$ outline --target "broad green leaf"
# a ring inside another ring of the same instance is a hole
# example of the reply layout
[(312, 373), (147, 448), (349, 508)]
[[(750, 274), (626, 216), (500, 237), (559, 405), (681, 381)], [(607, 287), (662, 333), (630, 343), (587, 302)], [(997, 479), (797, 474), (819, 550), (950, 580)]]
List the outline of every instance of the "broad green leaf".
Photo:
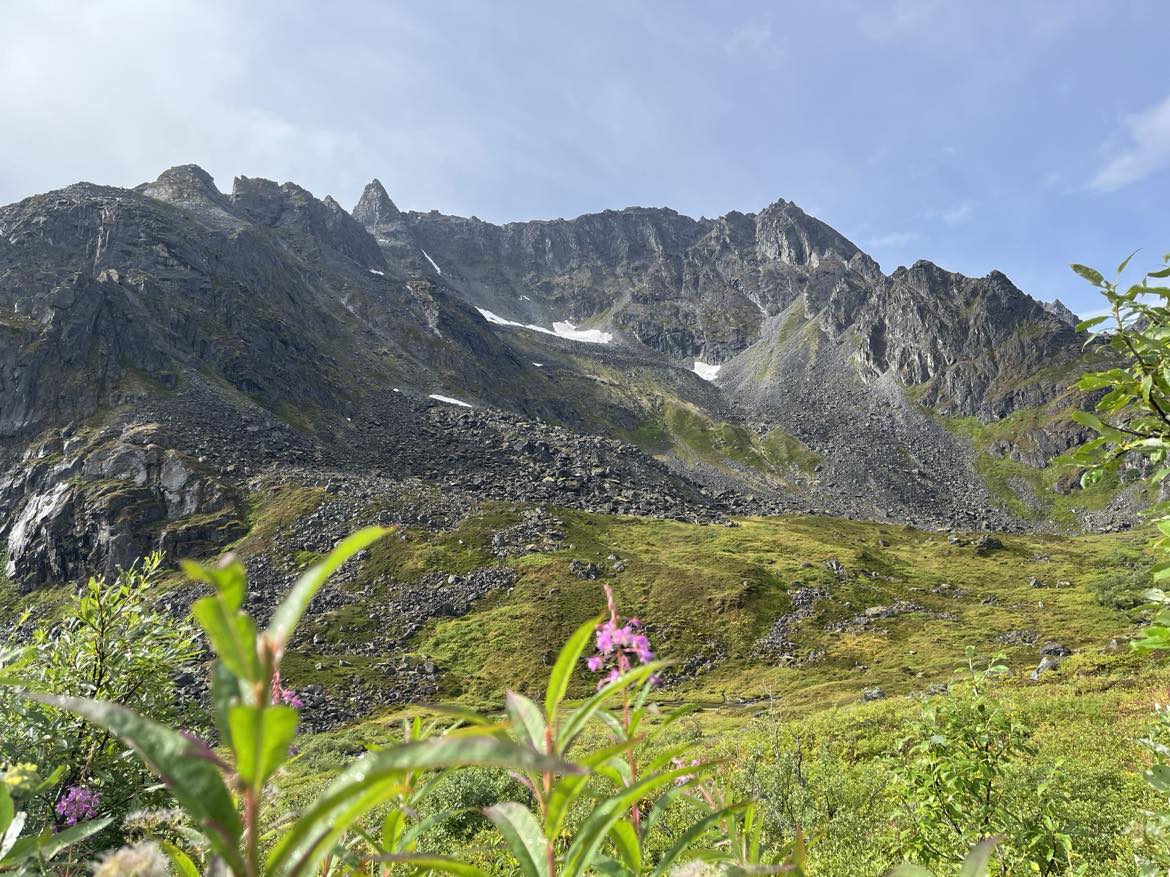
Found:
[(190, 560), (181, 560), (180, 565), (188, 577), (212, 585), (216, 592), (223, 600), (227, 611), (233, 613), (239, 610), (243, 603), (246, 592), (246, 572), (243, 564), (229, 555), (221, 566), (209, 567)]
[(548, 727), (555, 727), (557, 711), (567, 691), (572, 674), (578, 663), (585, 648), (601, 620), (602, 616), (598, 616), (581, 624), (568, 640), (560, 652), (550, 675), (545, 701), (545, 716)]
[(583, 773), (583, 768), (545, 755), (497, 735), (501, 728), (469, 728), (435, 738), (403, 744), (367, 754), (337, 776), (274, 847), (267, 860), (270, 875), (299, 875), (311, 873), (347, 828), (402, 788), (402, 778), (409, 772), (458, 766), (497, 767), (522, 772)]
[(509, 717), (516, 726), (519, 733), (535, 748), (539, 751), (546, 751), (546, 731), (547, 727), (544, 719), (535, 703), (523, 695), (509, 690), (506, 694), (506, 710)]
[(160, 848), (168, 858), (179, 877), (200, 877), (198, 869), (188, 854), (173, 843), (165, 840), (159, 840), (158, 843)]
[(233, 744), (229, 718), (231, 708), (243, 702), (239, 679), (222, 660), (217, 660), (213, 665), (211, 672), (210, 689), (211, 711), (213, 724), (219, 732), (222, 743), (230, 748)]
[(15, 816), (15, 806), (8, 786), (4, 783), (0, 781), (0, 836), (3, 836), (7, 831)]
[(239, 705), (229, 709), (229, 723), (236, 756), (236, 769), (243, 781), (256, 789), (262, 788), (264, 784), (288, 757), (288, 752), (296, 733), (298, 714), (292, 707), (281, 705), (257, 706)]
[(991, 837), (981, 841), (973, 848), (964, 862), (958, 877), (986, 877), (988, 870), (988, 863), (993, 852), (999, 841), (999, 837)]
[(208, 596), (196, 601), (192, 608), (192, 614), (204, 631), (218, 658), (239, 678), (255, 683), (260, 681), (261, 670), (256, 648), (256, 637), (255, 626), (249, 617), (241, 613), (229, 610), (224, 600), (217, 596)]
[(1099, 287), (1104, 284), (1104, 279), (1102, 274), (1098, 271), (1087, 266), (1079, 264), (1072, 264), (1071, 267), (1073, 271), (1094, 285)]
[(381, 846), (384, 851), (396, 851), (400, 839), (405, 828), (405, 814), (400, 810), (395, 809), (388, 812), (383, 822), (381, 833)]
[(620, 818), (610, 829), (609, 837), (617, 850), (622, 861), (631, 874), (636, 876), (641, 874), (642, 853), (638, 835), (630, 822)]
[(484, 813), (494, 824), (520, 866), (521, 872), (527, 877), (548, 877), (548, 843), (535, 817), (525, 806), (514, 802), (501, 802), (486, 809)]
[(199, 751), (199, 745), (179, 733), (116, 704), (79, 698), (31, 694), (26, 696), (35, 701), (75, 713), (108, 730), (135, 752), (150, 769), (162, 779), (178, 802), (204, 831), (211, 846), (232, 868), (244, 869), (238, 846), (242, 828), (234, 802), (215, 764)]
[(281, 654), (289, 637), (307, 609), (310, 602), (325, 581), (345, 562), (391, 531), (387, 528), (377, 527), (368, 527), (349, 536), (336, 546), (325, 558), (301, 575), (273, 614), (266, 634), (277, 655)]

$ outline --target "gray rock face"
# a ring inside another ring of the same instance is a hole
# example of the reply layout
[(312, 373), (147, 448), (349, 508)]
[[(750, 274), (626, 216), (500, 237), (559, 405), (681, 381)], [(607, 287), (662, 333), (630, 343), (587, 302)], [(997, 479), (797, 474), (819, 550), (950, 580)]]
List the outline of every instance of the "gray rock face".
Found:
[[(633, 208), (562, 220), (492, 225), (476, 219), (400, 211), (377, 180), (367, 187), (353, 215), (294, 184), (240, 177), (226, 194), (197, 166), (187, 164), (133, 190), (80, 184), (0, 208), (0, 524), (10, 573), (28, 585), (115, 568), (156, 547), (176, 553), (209, 550), (239, 535), (247, 478), (281, 467), (338, 482), (374, 470), (377, 485), (413, 480), (457, 495), (713, 522), (730, 514), (809, 510), (931, 524), (1013, 527), (972, 468), (972, 449), (937, 423), (934, 414), (965, 414), (990, 419), (1056, 399), (1079, 361), (1080, 342), (1064, 314), (1040, 306), (998, 273), (972, 280), (923, 262), (888, 275), (844, 237), (786, 200), (758, 212), (695, 220), (666, 209)], [(817, 458), (816, 472), (782, 481), (737, 468), (665, 456), (669, 464), (620, 439), (639, 434), (668, 405), (766, 436), (780, 428)], [(477, 309), (546, 328), (563, 321), (612, 333), (612, 344), (589, 344), (488, 322)], [(1077, 439), (1038, 425), (1035, 434), (998, 452), (1036, 466)], [(694, 359), (723, 366), (712, 383), (691, 372)], [(515, 537), (543, 544), (536, 530)]]

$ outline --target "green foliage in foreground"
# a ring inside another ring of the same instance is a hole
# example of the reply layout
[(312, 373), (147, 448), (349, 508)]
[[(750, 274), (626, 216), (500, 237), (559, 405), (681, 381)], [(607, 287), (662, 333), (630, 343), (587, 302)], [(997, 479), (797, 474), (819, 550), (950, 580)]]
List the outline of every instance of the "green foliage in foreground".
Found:
[[(312, 599), (331, 573), (386, 532), (372, 527), (351, 536), (298, 580), (262, 632), (242, 607), (247, 592), (243, 565), (231, 560), (212, 569), (187, 563), (187, 573), (215, 588), (192, 608), (215, 654), (212, 676), (212, 722), (221, 742), (218, 748), (109, 701), (17, 690), (16, 696), (82, 717), (125, 743), (162, 780), (190, 821), (182, 843), (159, 837), (156, 849), (184, 876), (223, 870), (235, 875), (377, 874), (400, 868), (475, 877), (488, 873), (472, 864), (419, 848), (427, 829), (453, 814), (437, 813), (420, 820), (419, 805), (434, 785), (470, 767), (509, 769), (529, 795), (526, 801), (497, 801), (482, 809), (523, 877), (568, 877), (596, 873), (634, 877), (663, 875), (677, 862), (689, 858), (729, 873), (806, 873), (806, 841), (799, 830), (783, 844), (767, 836), (758, 802), (737, 798), (715, 778), (719, 764), (689, 757), (690, 742), (657, 745), (657, 739), (691, 711), (684, 707), (664, 716), (650, 698), (662, 664), (654, 660), (636, 619), (620, 620), (610, 592), (608, 621), (590, 619), (575, 630), (551, 668), (542, 705), (513, 691), (508, 695), (503, 723), (457, 708), (458, 723), (445, 728), (416, 719), (405, 724), (406, 741), (370, 751), (340, 772), (289, 822), (273, 822), (267, 808), (268, 788), (294, 754), (298, 697), (282, 685), (280, 667), (287, 643)], [(608, 670), (593, 695), (572, 709), (564, 704), (570, 681), (593, 637), (599, 651), (589, 662), (590, 671)], [(0, 832), (17, 836), (27, 814), (17, 813), (10, 793), (17, 771), (10, 765), (0, 797)], [(977, 844), (962, 872), (982, 875), (996, 840)], [(56, 845), (81, 839), (68, 834), (36, 839), (41, 868)], [(113, 854), (101, 868), (142, 854), (133, 846)], [(675, 827), (661, 844), (659, 834), (669, 814)], [(908, 865), (895, 872), (906, 876), (930, 873)], [(5, 838), (1, 858), (16, 846)]]

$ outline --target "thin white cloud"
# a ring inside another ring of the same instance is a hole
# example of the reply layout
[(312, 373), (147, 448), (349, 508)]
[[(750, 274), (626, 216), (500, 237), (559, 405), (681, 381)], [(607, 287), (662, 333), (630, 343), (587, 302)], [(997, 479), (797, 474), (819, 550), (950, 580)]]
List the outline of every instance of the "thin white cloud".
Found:
[(968, 201), (965, 201), (945, 209), (940, 213), (940, 217), (945, 224), (953, 226), (960, 225), (970, 220), (974, 212), (974, 204)]
[(896, 232), (874, 236), (866, 241), (866, 246), (873, 249), (879, 249), (901, 247), (918, 240), (922, 236), (917, 232), (910, 231), (908, 232)]
[(1130, 144), (1110, 160), (1101, 168), (1090, 182), (1089, 187), (1099, 192), (1111, 192), (1137, 181), (1157, 171), (1170, 167), (1170, 96), (1141, 112), (1125, 116), (1123, 123)]

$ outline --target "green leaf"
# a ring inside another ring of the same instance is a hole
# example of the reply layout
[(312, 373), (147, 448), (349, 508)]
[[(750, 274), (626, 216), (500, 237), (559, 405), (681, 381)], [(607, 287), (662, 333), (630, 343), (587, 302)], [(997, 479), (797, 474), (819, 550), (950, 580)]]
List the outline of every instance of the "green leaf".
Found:
[(233, 613), (241, 608), (246, 592), (246, 573), (244, 565), (238, 560), (233, 559), (217, 567), (208, 567), (189, 560), (182, 560), (180, 564), (184, 572), (192, 579), (204, 582), (213, 586), (217, 594), (221, 597), (228, 612)]
[(307, 609), (310, 602), (325, 581), (345, 562), (391, 531), (387, 528), (377, 527), (368, 527), (349, 536), (335, 547), (325, 558), (301, 575), (274, 613), (266, 633), (277, 655), (281, 654), (289, 637)]
[(105, 829), (115, 820), (110, 817), (86, 821), (51, 835), (46, 841), (37, 845), (34, 852), (38, 858), (46, 862), (50, 861), (67, 848), (81, 842)]
[(400, 810), (391, 810), (384, 819), (381, 834), (381, 845), (383, 850), (392, 851), (396, 849), (405, 828), (405, 814)]
[(256, 648), (256, 637), (255, 626), (248, 616), (229, 609), (228, 605), (220, 596), (208, 596), (196, 601), (192, 608), (192, 614), (204, 631), (215, 653), (234, 675), (242, 679), (255, 683), (260, 681), (261, 670)]
[(29, 699), (75, 713), (108, 730), (136, 753), (146, 765), (164, 781), (177, 801), (204, 831), (211, 846), (231, 867), (243, 871), (243, 862), (238, 848), (242, 827), (234, 802), (215, 764), (199, 751), (199, 745), (181, 734), (116, 704), (79, 698), (31, 694), (25, 694)]
[(623, 819), (618, 821), (610, 828), (609, 837), (617, 850), (622, 861), (632, 875), (640, 875), (642, 868), (642, 856), (641, 845), (637, 834), (631, 823)]
[(167, 856), (179, 877), (200, 877), (198, 869), (190, 857), (181, 849), (172, 842), (159, 839), (158, 843), (160, 848)]
[(1134, 251), (1121, 262), (1118, 267), (1116, 273), (1119, 275), (1123, 273), (1132, 259), (1141, 249)]
[(1098, 271), (1087, 266), (1079, 264), (1072, 264), (1071, 267), (1073, 271), (1094, 285), (1099, 287), (1104, 284), (1104, 279), (1102, 274)]
[(1110, 318), (1110, 315), (1102, 315), (1084, 320), (1078, 323), (1075, 328), (1075, 331), (1080, 332), (1086, 331), (1104, 322)]
[(562, 754), (567, 753), (579, 734), (602, 707), (616, 694), (628, 687), (647, 679), (652, 675), (667, 666), (665, 662), (652, 662), (637, 667), (605, 686), (571, 713), (567, 720), (561, 725), (558, 735), (558, 748)]
[[(590, 774), (577, 774), (560, 777), (554, 785), (546, 803), (545, 826), (545, 834), (550, 837), (558, 836), (572, 806), (588, 787)], [(638, 740), (622, 740), (616, 744), (590, 752), (580, 760), (580, 765), (592, 772), (611, 759), (615, 759), (632, 749), (638, 744)]]
[(276, 844), (269, 855), (268, 870), (271, 875), (300, 875), (311, 873), (346, 830), (375, 807), (402, 789), (402, 778), (409, 772), (458, 766), (498, 767), (519, 772), (583, 773), (583, 768), (542, 754), (529, 747), (520, 745), (499, 735), (503, 728), (470, 728), (450, 733), (441, 737), (406, 743), (367, 754), (337, 776)]
[(548, 877), (547, 859), (548, 844), (535, 817), (525, 806), (514, 802), (501, 802), (486, 809), (484, 813), (494, 824), (520, 866), (521, 872), (527, 877)]
[(991, 837), (981, 841), (973, 848), (964, 862), (958, 877), (986, 877), (988, 869), (988, 863), (993, 852), (999, 841), (999, 837)]
[[(3, 836), (7, 831), (15, 816), (15, 806), (8, 786), (4, 783), (0, 781), (0, 836)], [(0, 852), (0, 856), (4, 855)]]
[[(479, 868), (444, 856), (425, 854), (405, 853), (375, 857), (371, 861), (402, 864), (418, 870), (422, 873), (433, 871), (454, 875), (454, 877), (489, 877), (488, 873)], [(414, 873), (409, 869), (407, 873)]]
[(648, 776), (623, 789), (617, 794), (600, 802), (590, 813), (578, 828), (565, 858), (561, 873), (562, 877), (577, 877), (585, 872), (602, 841), (608, 834), (612, 825), (622, 818), (628, 809), (651, 792), (684, 776), (702, 772), (711, 765), (702, 765), (694, 767), (687, 767)]
[(680, 835), (677, 843), (663, 856), (651, 877), (660, 877), (665, 874), (677, 858), (683, 853), (700, 837), (725, 818), (730, 816), (751, 806), (751, 802), (740, 802), (722, 808), (708, 814), (691, 825)]
[(886, 872), (885, 877), (935, 877), (933, 872), (920, 866), (912, 864), (902, 864)]
[(217, 660), (213, 665), (211, 672), (210, 690), (211, 710), (213, 724), (219, 732), (222, 743), (230, 748), (233, 746), (229, 717), (231, 708), (241, 703), (243, 699), (238, 678), (222, 660)]
[(296, 733), (298, 714), (292, 707), (281, 705), (256, 706), (240, 705), (231, 708), (229, 712), (229, 725), (236, 755), (236, 768), (241, 778), (254, 789), (261, 789), (264, 784), (287, 759), (289, 750)]
[(602, 616), (598, 616), (581, 624), (569, 639), (559, 654), (550, 675), (545, 701), (545, 716), (548, 727), (554, 727), (556, 722), (556, 713), (567, 691), (572, 674), (577, 665), (586, 646), (601, 620)]
[(509, 717), (531, 745), (539, 751), (544, 751), (546, 746), (546, 731), (547, 727), (544, 719), (535, 703), (523, 695), (509, 690), (506, 694), (506, 710)]

